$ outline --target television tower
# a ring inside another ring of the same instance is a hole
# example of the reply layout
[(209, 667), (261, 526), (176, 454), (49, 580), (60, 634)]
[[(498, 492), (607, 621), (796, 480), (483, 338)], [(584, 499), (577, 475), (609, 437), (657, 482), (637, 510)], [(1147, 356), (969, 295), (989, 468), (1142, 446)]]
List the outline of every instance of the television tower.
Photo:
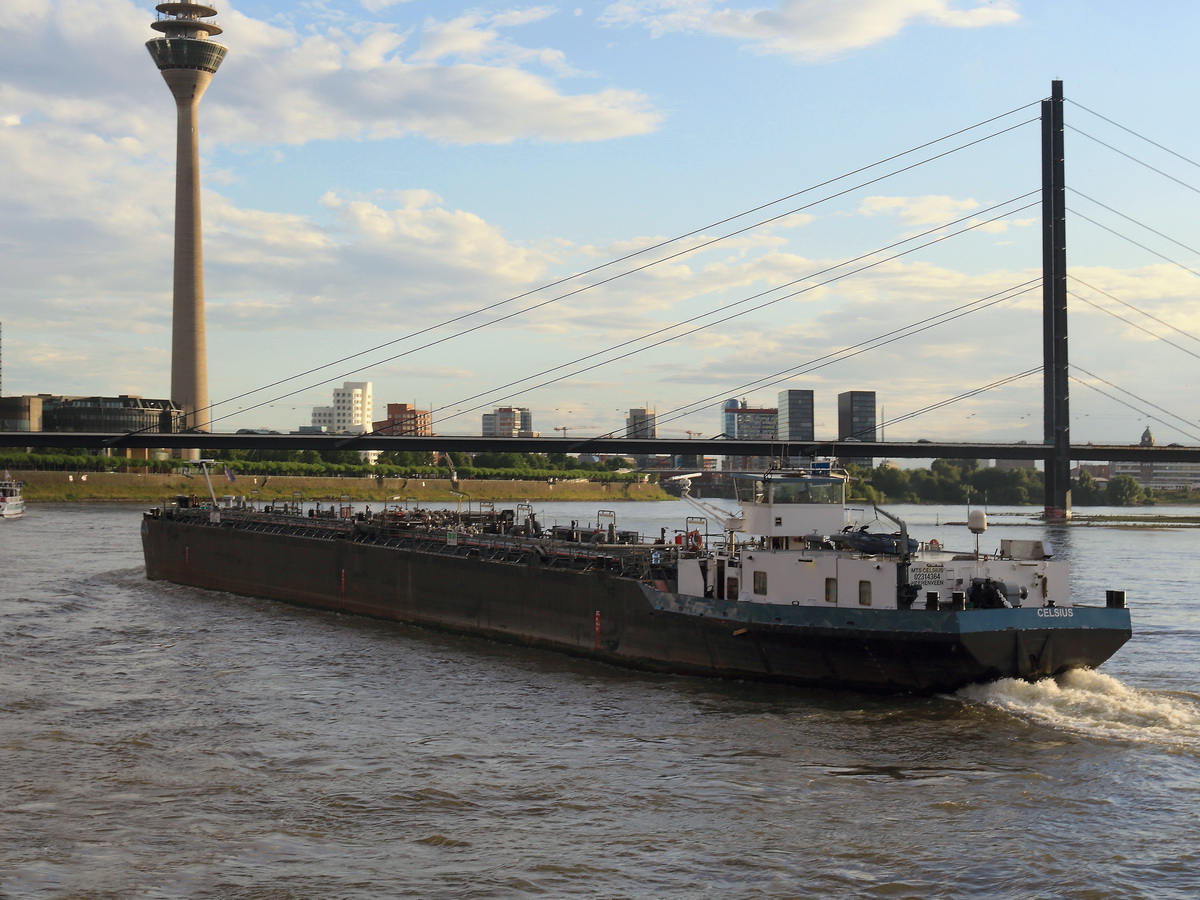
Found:
[(216, 15), (215, 8), (185, 0), (157, 4), (158, 17), (150, 26), (164, 35), (148, 41), (146, 45), (174, 97), (177, 108), (177, 152), (173, 294), (172, 355), (170, 396), (183, 410), (183, 428), (207, 430), (210, 420), (207, 377), (198, 133), (198, 104), (227, 51), (226, 47), (209, 39), (222, 33), (220, 26), (206, 20)]

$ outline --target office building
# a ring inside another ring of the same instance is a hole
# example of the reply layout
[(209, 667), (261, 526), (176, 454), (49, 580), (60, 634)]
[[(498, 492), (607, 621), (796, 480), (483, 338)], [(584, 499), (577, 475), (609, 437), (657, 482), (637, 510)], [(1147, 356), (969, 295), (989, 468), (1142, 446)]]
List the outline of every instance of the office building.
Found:
[[(778, 418), (778, 408), (750, 407), (747, 401), (731, 398), (722, 406), (722, 423), (724, 434), (729, 438), (745, 440), (773, 441), (777, 438)], [(771, 456), (726, 456), (726, 464), (728, 468), (744, 471), (764, 471), (776, 462)]]
[[(847, 440), (869, 442), (876, 442), (876, 394), (872, 391), (849, 391), (838, 394), (838, 441)], [(864, 467), (874, 467), (873, 458), (843, 456), (841, 461), (843, 465), (858, 465)]]
[(332, 433), (365, 433), (370, 429), (373, 419), (373, 386), (371, 382), (345, 382), (341, 388), (335, 388), (333, 392), (333, 406), (313, 407), (311, 419), (311, 425)]
[(431, 411), (417, 409), (412, 405), (405, 403), (389, 403), (386, 407), (386, 419), (373, 423), (372, 430), (378, 434), (408, 436), (422, 436), (433, 435)]
[(656, 414), (651, 410), (644, 408), (630, 408), (625, 421), (625, 437), (632, 439), (657, 439), (656, 420)]
[[(780, 391), (778, 395), (778, 408), (777, 431), (779, 439), (785, 446), (783, 451), (787, 452), (791, 449), (786, 444), (813, 442), (815, 438), (814, 393), (810, 390), (789, 390)], [(809, 457), (789, 455), (784, 463), (789, 466), (799, 466), (809, 463)]]
[(491, 413), (483, 413), (481, 434), (485, 437), (535, 437), (540, 435), (533, 431), (531, 411), (527, 408), (502, 407), (496, 409)]
[(147, 399), (134, 395), (121, 395), (116, 397), (89, 397), (65, 398), (61, 402), (51, 406), (43, 405), (42, 416), (43, 431), (55, 432), (104, 433), (119, 434), (144, 431), (169, 431), (171, 421), (182, 412), (173, 401), (165, 399)]

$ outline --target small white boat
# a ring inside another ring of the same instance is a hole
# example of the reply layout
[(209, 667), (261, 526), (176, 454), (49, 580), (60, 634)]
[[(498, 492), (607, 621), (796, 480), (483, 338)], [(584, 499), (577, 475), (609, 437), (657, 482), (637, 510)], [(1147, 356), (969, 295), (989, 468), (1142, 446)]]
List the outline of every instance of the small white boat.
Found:
[(25, 510), (25, 504), (22, 494), (23, 482), (13, 480), (9, 472), (5, 471), (3, 477), (0, 481), (0, 518), (14, 518), (23, 515)]

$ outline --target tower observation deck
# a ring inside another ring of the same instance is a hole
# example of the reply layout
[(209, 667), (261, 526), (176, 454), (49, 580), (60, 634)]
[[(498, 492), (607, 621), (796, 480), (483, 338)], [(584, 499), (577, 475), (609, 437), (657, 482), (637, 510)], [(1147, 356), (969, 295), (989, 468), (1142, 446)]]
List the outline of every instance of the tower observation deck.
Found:
[(170, 398), (183, 410), (183, 428), (207, 430), (210, 418), (208, 397), (198, 135), (198, 103), (227, 53), (226, 47), (209, 39), (223, 31), (211, 18), (217, 14), (213, 7), (185, 0), (157, 4), (158, 17), (150, 26), (164, 36), (149, 40), (146, 46), (175, 99), (177, 110), (177, 163), (176, 178), (171, 381)]

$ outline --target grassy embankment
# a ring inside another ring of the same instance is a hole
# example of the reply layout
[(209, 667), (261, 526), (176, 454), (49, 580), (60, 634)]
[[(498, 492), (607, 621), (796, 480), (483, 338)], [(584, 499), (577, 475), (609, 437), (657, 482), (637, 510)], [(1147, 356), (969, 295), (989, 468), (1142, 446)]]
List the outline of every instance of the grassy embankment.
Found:
[[(292, 500), (297, 490), (306, 501), (334, 501), (345, 495), (354, 501), (385, 502), (397, 498), (414, 498), (420, 504), (490, 501), (554, 500), (576, 501), (673, 500), (656, 484), (523, 481), (464, 481), (454, 484), (448, 479), (420, 478), (337, 478), (241, 475), (234, 484), (214, 473), (212, 486), (217, 495), (255, 495), (260, 501)], [(80, 473), (13, 471), (13, 477), (24, 482), (24, 498), (30, 502), (95, 501), (132, 501), (156, 504), (177, 494), (207, 495), (204, 478), (167, 475), (91, 472), (84, 482)], [(457, 497), (451, 490), (459, 490), (468, 497)]]

